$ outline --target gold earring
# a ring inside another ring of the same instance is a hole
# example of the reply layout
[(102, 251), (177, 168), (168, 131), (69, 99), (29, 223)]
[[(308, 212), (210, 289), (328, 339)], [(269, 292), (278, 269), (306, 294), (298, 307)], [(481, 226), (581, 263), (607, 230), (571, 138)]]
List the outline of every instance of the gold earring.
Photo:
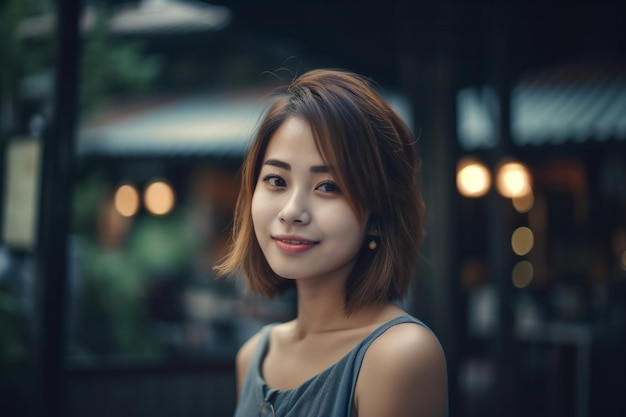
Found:
[(369, 243), (368, 246), (370, 250), (375, 250), (377, 248), (377, 244), (375, 240), (372, 239)]

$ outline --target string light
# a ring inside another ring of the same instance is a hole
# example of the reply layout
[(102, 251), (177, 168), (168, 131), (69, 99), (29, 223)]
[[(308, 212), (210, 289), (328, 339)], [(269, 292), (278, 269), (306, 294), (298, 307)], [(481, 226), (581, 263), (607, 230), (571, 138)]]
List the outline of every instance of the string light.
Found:
[(528, 261), (524, 260), (517, 263), (514, 267), (512, 271), (512, 279), (513, 285), (517, 288), (521, 289), (526, 287), (532, 282), (534, 273), (534, 269), (532, 264)]
[(486, 166), (474, 158), (466, 157), (460, 160), (457, 165), (457, 178), (456, 176), (457, 187), (462, 196), (475, 198), (485, 195), (488, 191), (491, 185), (491, 177), (489, 171)]
[(147, 210), (154, 215), (161, 216), (168, 214), (173, 209), (175, 202), (175, 193), (170, 185), (163, 181), (154, 181), (145, 188), (144, 195), (144, 203)]
[(517, 255), (522, 256), (526, 255), (532, 250), (534, 243), (534, 235), (531, 229), (527, 227), (523, 226), (516, 229), (513, 233), (511, 239), (511, 245), (513, 250)]
[(517, 196), (512, 198), (512, 203), (515, 210), (519, 213), (525, 213), (529, 212), (532, 208), (534, 204), (534, 194), (532, 190), (526, 194), (521, 196)]
[(532, 192), (531, 182), (531, 178), (528, 170), (524, 164), (517, 162), (510, 161), (504, 163), (498, 168), (496, 176), (496, 188), (501, 195), (508, 198), (520, 197)]
[(139, 194), (136, 188), (129, 184), (126, 184), (119, 186), (115, 193), (114, 200), (114, 206), (118, 213), (125, 217), (131, 217), (135, 215), (139, 209)]

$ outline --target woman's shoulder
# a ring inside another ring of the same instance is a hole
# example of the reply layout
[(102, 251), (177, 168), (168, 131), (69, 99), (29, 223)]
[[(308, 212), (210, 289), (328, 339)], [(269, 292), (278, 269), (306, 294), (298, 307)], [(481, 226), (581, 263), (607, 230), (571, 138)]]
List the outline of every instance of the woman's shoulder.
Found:
[(391, 326), (372, 342), (365, 355), (357, 382), (355, 400), (360, 417), (389, 414), (397, 416), (410, 415), (445, 415), (447, 411), (447, 382), (445, 356), (439, 341), (432, 331), (418, 322), (409, 321)]
[(418, 361), (423, 360), (424, 356), (441, 356), (443, 359), (443, 352), (438, 339), (432, 331), (418, 320), (411, 320), (407, 321), (402, 321), (389, 327), (373, 341), (366, 354), (372, 357), (389, 357), (391, 360), (391, 354), (406, 354), (405, 358), (411, 358)]

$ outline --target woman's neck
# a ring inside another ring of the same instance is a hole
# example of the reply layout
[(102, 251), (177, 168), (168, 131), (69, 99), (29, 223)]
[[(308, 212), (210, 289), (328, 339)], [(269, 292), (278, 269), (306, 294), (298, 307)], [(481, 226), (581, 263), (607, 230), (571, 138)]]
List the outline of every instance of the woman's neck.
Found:
[(298, 303), (297, 318), (294, 323), (293, 336), (299, 339), (303, 339), (309, 335), (344, 330), (354, 329), (370, 325), (382, 314), (390, 309), (398, 309), (394, 306), (389, 304), (370, 304), (362, 307), (348, 315), (345, 310), (345, 290), (342, 282), (341, 286), (336, 285), (316, 286), (303, 282), (297, 282)]

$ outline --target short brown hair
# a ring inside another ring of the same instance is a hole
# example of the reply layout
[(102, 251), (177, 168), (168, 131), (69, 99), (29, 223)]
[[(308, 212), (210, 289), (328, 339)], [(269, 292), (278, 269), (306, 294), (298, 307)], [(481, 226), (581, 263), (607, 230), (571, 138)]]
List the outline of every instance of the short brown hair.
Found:
[(233, 229), (233, 243), (228, 254), (215, 268), (221, 275), (243, 272), (247, 287), (260, 296), (273, 297), (294, 286), (294, 281), (282, 278), (274, 273), (265, 259), (255, 236), (251, 214), (251, 204), (266, 148), (275, 131), (289, 118), (297, 117), (309, 123), (318, 149), (360, 221), (368, 223), (368, 229), (376, 230), (378, 248), (370, 251), (365, 242), (358, 256), (355, 267), (347, 279), (345, 309), (348, 313), (368, 303), (380, 303), (400, 298), (406, 294), (418, 255), (423, 232), (424, 209), (418, 181), (418, 161), (411, 132), (405, 123), (364, 77), (342, 70), (313, 70), (302, 75), (293, 81), (271, 106), (260, 124), (242, 169), (242, 186), (236, 208)]

